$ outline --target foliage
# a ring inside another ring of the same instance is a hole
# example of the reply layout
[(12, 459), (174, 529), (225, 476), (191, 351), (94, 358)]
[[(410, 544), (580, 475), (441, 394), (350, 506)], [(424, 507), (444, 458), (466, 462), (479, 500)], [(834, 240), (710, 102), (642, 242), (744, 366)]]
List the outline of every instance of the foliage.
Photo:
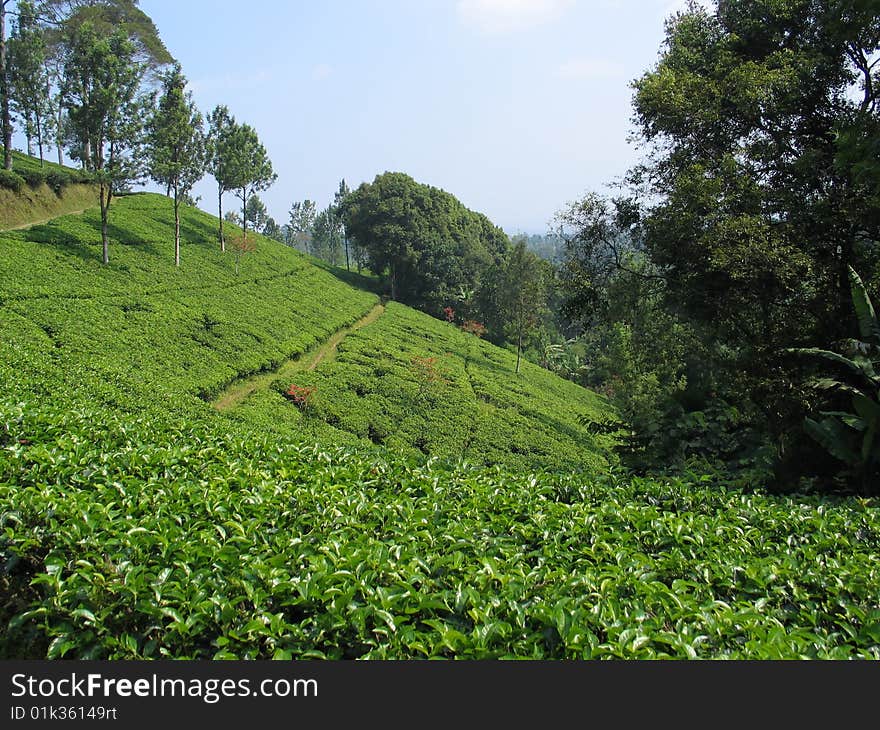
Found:
[(242, 219), (245, 238), (247, 234), (247, 209), (250, 198), (255, 194), (267, 189), (274, 183), (277, 178), (265, 148), (260, 142), (255, 130), (249, 125), (234, 124), (229, 131), (227, 152), (229, 156), (226, 162), (229, 176), (228, 183), (242, 202)]
[(531, 469), (583, 471), (591, 473), (613, 461), (613, 437), (592, 438), (580, 424), (579, 415), (597, 419), (611, 411), (603, 399), (530, 363), (524, 363), (519, 378), (513, 379), (516, 355), (462, 332), (457, 327), (392, 302), (377, 321), (350, 334), (340, 343), (336, 355), (312, 371), (299, 372), (294, 380), (299, 387), (316, 386), (322, 394), (311, 419), (303, 421), (288, 407), (283, 395), (290, 381), (280, 380), (273, 391), (253, 395), (233, 410), (236, 419), (273, 432), (280, 440), (300, 438), (304, 432), (317, 441), (368, 446), (374, 443), (398, 454), (424, 455), (450, 461)]
[(24, 177), (13, 171), (4, 169), (0, 171), (0, 187), (5, 188), (17, 193), (21, 191), (25, 183)]
[(7, 425), (0, 480), (3, 562), (8, 575), (33, 587), (10, 616), (3, 638), (5, 655), (77, 659), (351, 659), (457, 658), (462, 659), (831, 659), (880, 659), (880, 618), (875, 601), (880, 582), (875, 556), (880, 543), (880, 513), (875, 503), (767, 497), (679, 479), (658, 481), (611, 474), (591, 477), (458, 469), (342, 449), (278, 443), (273, 437), (163, 416), (160, 410), (124, 418), (83, 404), (19, 406), (3, 393), (0, 420)]
[(231, 191), (235, 186), (233, 158), (234, 151), (232, 135), (237, 125), (234, 118), (225, 105), (217, 105), (208, 116), (208, 123), (209, 127), (206, 139), (206, 163), (207, 171), (214, 177), (218, 187), (218, 203), (219, 237), (221, 249), (225, 251), (225, 241), (223, 229), (223, 222), (225, 218), (223, 211), (223, 192)]
[[(4, 288), (0, 311), (0, 583), (4, 593), (0, 657), (82, 659), (727, 658), (732, 659), (879, 658), (880, 514), (876, 501), (743, 493), (697, 477), (641, 479), (607, 467), (607, 439), (587, 436), (571, 417), (572, 404), (596, 421), (610, 411), (602, 399), (527, 362), (519, 379), (510, 378), (514, 356), (440, 321), (393, 303), (380, 319), (345, 339), (336, 358), (297, 378), (296, 386), (321, 388), (314, 421), (336, 415), (338, 425), (354, 429), (358, 417), (390, 431), (385, 450), (369, 447), (328, 424), (319, 436), (277, 423), (277, 411), (249, 400), (229, 418), (201, 401), (238, 377), (269, 369), (315, 345), (374, 306), (377, 297), (351, 288), (284, 246), (265, 240), (251, 257), (248, 277), (234, 278), (226, 258), (208, 242), (217, 220), (184, 207), (181, 230), (190, 253), (180, 270), (170, 264), (170, 200), (145, 193), (117, 200), (114, 222), (123, 241), (112, 268), (98, 263), (93, 244), (101, 220), (92, 212), (0, 236)], [(433, 358), (447, 381), (431, 413), (429, 457), (407, 444), (414, 358)], [(497, 464), (489, 468), (462, 463), (461, 456)], [(294, 422), (301, 415), (277, 394)]]
[(314, 400), (317, 389), (313, 386), (299, 386), (295, 384), (291, 384), (285, 393), (285, 397), (292, 402), (303, 412), (311, 412), (314, 404)]
[(871, 141), (878, 127), (876, 70), (870, 63), (880, 50), (880, 17), (870, 3), (730, 0), (708, 8), (695, 2), (669, 20), (659, 62), (634, 83), (634, 119), (649, 156), (627, 178), (629, 192), (640, 206), (636, 218), (640, 249), (663, 280), (664, 309), (695, 333), (706, 361), (688, 374), (716, 384), (725, 402), (732, 403), (781, 460), (809, 449), (800, 426), (812, 396), (798, 385), (800, 364), (781, 354), (787, 346), (815, 347), (844, 339), (850, 327), (848, 265), (875, 274), (880, 232)]
[(489, 283), (484, 283), (484, 288), (491, 285), (494, 289), (492, 297), (503, 319), (505, 331), (511, 341), (516, 343), (517, 358), (515, 372), (519, 372), (524, 340), (532, 333), (540, 321), (546, 307), (547, 296), (546, 285), (539, 258), (527, 249), (525, 240), (517, 239), (502, 264), (498, 267), (497, 275), (488, 275)]
[(133, 44), (138, 62), (145, 64), (153, 71), (173, 62), (173, 58), (161, 39), (154, 23), (144, 11), (138, 7), (138, 0), (40, 0), (40, 14), (48, 19), (48, 42), (56, 48), (64, 43), (65, 34), (74, 32), (85, 23), (92, 25), (101, 36), (120, 32)]
[(179, 206), (181, 201), (204, 175), (206, 164), (205, 143), (202, 115), (195, 107), (190, 94), (185, 92), (186, 80), (178, 63), (172, 69), (161, 77), (162, 95), (148, 125), (147, 150), (150, 177), (158, 183), (166, 186), (173, 192), (175, 229), (175, 265), (180, 265), (180, 223)]
[(852, 405), (849, 412), (824, 412), (821, 422), (808, 417), (805, 422), (807, 433), (832, 455), (847, 465), (863, 491), (873, 494), (877, 493), (880, 476), (880, 401), (880, 373), (876, 370), (880, 359), (880, 324), (865, 286), (857, 273), (850, 267), (851, 294), (861, 339), (846, 341), (844, 354), (816, 348), (795, 349), (793, 352), (823, 360), (844, 374), (840, 378), (826, 377), (814, 381), (815, 386), (823, 390), (848, 396)]
[(248, 201), (245, 213), (245, 217), (247, 221), (251, 226), (253, 230), (262, 231), (269, 217), (267, 209), (264, 203), (258, 196), (254, 195)]
[(44, 143), (51, 129), (53, 108), (51, 101), (49, 77), (46, 68), (46, 57), (47, 53), (43, 31), (39, 24), (36, 9), (33, 3), (22, 0), (17, 5), (17, 22), (8, 43), (9, 82), (13, 107), (22, 121), (30, 153), (33, 139), (37, 140), (40, 160), (43, 160)]
[(304, 252), (311, 252), (310, 245), (313, 234), (316, 215), (316, 206), (314, 201), (307, 199), (301, 202), (294, 202), (290, 207), (288, 229), (290, 233), (290, 239), (286, 242)]
[[(210, 397), (238, 378), (271, 367), (306, 350), (363, 314), (377, 300), (374, 295), (348, 287), (335, 277), (311, 265), (289, 248), (249, 234), (247, 241), (258, 245), (236, 277), (233, 261), (211, 246), (217, 219), (191, 207), (181, 206), (181, 244), (190, 252), (178, 270), (173, 261), (173, 203), (163, 195), (137, 194), (119, 198), (114, 205), (114, 235), (120, 240), (115, 265), (105, 268), (100, 264), (100, 215), (96, 208), (21, 231), (0, 233), (4, 289), (0, 311), (12, 319), (22, 318), (39, 332), (52, 332), (55, 339), (47, 346), (73, 368), (86, 368), (94, 380), (128, 384), (132, 390), (175, 394), (172, 399), (204, 406), (199, 396)], [(22, 336), (17, 330), (7, 336), (14, 340)]]
[(121, 29), (105, 37), (89, 22), (85, 22), (72, 31), (68, 39), (69, 49), (65, 64), (64, 99), (69, 118), (76, 137), (83, 142), (84, 158), (87, 168), (93, 171), (98, 184), (102, 222), (103, 263), (109, 263), (109, 210), (114, 193), (140, 177), (141, 171), (137, 156), (132, 154), (141, 143), (144, 98), (137, 96), (146, 67), (135, 61), (135, 46)]
[(449, 193), (417, 182), (405, 174), (388, 172), (376, 177), (372, 183), (365, 183), (345, 198), (343, 217), (347, 234), (367, 254), (369, 269), (386, 276), (391, 298), (423, 309), (437, 316), (460, 288), (475, 288), (484, 272), (504, 255), (508, 246), (507, 236), (484, 216), (467, 209)]

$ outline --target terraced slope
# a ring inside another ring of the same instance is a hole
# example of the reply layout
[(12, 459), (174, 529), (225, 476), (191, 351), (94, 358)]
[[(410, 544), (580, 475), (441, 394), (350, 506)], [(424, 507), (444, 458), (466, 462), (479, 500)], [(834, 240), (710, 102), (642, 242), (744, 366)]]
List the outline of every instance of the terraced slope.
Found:
[(11, 331), (29, 330), (31, 337), (44, 337), (56, 359), (69, 369), (81, 364), (91, 369), (94, 381), (118, 379), (147, 391), (156, 390), (177, 401), (188, 396), (210, 397), (236, 378), (266, 368), (272, 368), (323, 341), (370, 310), (378, 297), (347, 285), (287, 247), (258, 237), (258, 251), (245, 257), (236, 276), (233, 254), (222, 254), (216, 241), (215, 219), (195, 209), (188, 209), (182, 222), (182, 264), (179, 270), (173, 266), (173, 220), (169, 201), (158, 195), (142, 194), (124, 197), (114, 202), (109, 268), (100, 261), (99, 217), (96, 211), (61, 218), (26, 230), (0, 233), (0, 284), (4, 341), (16, 340)]
[[(594, 443), (574, 417), (579, 414), (600, 415), (606, 408), (596, 395), (531, 366), (515, 379), (509, 354), (430, 317), (393, 303), (386, 315), (343, 340), (347, 328), (377, 309), (378, 296), (347, 284), (293, 250), (275, 242), (259, 238), (258, 251), (243, 258), (238, 275), (233, 253), (222, 254), (215, 240), (215, 218), (194, 209), (187, 210), (182, 225), (182, 266), (173, 267), (171, 202), (159, 195), (139, 194), (120, 198), (114, 205), (109, 268), (100, 263), (97, 210), (65, 217), (24, 230), (0, 233), (2, 306), (0, 317), (9, 340), (21, 338), (22, 329), (42, 340), (66, 373), (63, 382), (79, 389), (117, 383), (176, 409), (195, 400), (222, 400), (236, 422), (273, 431), (286, 440), (358, 444), (448, 458), (463, 456), (476, 464), (510, 464), (532, 468), (602, 468), (607, 465), (608, 443)], [(301, 377), (319, 384), (318, 409), (306, 417), (277, 391)], [(426, 392), (411, 359), (436, 357), (444, 381)], [(90, 371), (84, 383), (69, 381), (77, 365)], [(310, 370), (297, 365), (310, 350), (318, 354)], [(325, 359), (339, 345), (339, 356)], [(252, 386), (255, 373), (262, 388)], [(114, 398), (116, 406), (131, 398)]]
[[(608, 409), (602, 398), (529, 362), (515, 375), (515, 356), (439, 320), (392, 302), (381, 318), (340, 341), (337, 356), (316, 368), (290, 370), (258, 390), (237, 406), (233, 415), (284, 434), (285, 428), (310, 432), (317, 441), (377, 444), (398, 453), (419, 454), (482, 465), (503, 464), (521, 469), (585, 470), (592, 475), (607, 468), (610, 439), (589, 435), (582, 421), (602, 420)], [(309, 409), (294, 408), (284, 394), (291, 384), (315, 389)]]

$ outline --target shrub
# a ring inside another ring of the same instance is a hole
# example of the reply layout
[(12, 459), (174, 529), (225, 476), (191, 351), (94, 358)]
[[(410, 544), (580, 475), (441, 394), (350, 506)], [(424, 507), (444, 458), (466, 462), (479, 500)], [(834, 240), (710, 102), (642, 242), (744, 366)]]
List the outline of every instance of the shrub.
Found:
[(297, 406), (301, 411), (306, 412), (310, 411), (314, 404), (314, 395), (317, 389), (313, 386), (299, 386), (295, 384), (291, 384), (284, 395)]
[(880, 442), (877, 437), (880, 430), (880, 401), (877, 396), (880, 385), (880, 323), (864, 283), (853, 268), (848, 267), (852, 301), (858, 323), (860, 339), (852, 339), (845, 342), (842, 353), (816, 348), (798, 348), (789, 351), (825, 361), (836, 369), (835, 376), (816, 379), (813, 384), (821, 390), (845, 396), (850, 402), (849, 411), (841, 411), (840, 407), (820, 412), (823, 420), (805, 419), (805, 431), (834, 457), (845, 464), (866, 494), (878, 494), (877, 480), (880, 469)]
[(46, 182), (46, 175), (42, 170), (34, 169), (22, 169), (18, 171), (18, 175), (31, 187), (36, 188)]
[(487, 334), (488, 330), (483, 324), (474, 320), (467, 320), (460, 326), (463, 332), (472, 334), (479, 338), (481, 338)]
[(46, 173), (46, 182), (53, 190), (56, 194), (60, 194), (62, 190), (72, 182), (72, 176), (62, 169), (52, 169)]
[(94, 182), (94, 178), (92, 174), (85, 170), (73, 170), (68, 173), (71, 183), (90, 184)]
[(24, 181), (21, 176), (11, 171), (0, 169), (0, 187), (5, 188), (17, 193), (21, 191)]

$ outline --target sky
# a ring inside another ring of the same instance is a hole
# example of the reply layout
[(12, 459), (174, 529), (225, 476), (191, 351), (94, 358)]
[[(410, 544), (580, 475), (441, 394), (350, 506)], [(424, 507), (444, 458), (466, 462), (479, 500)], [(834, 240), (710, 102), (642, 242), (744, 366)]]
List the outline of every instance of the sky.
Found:
[[(291, 203), (308, 197), (324, 208), (343, 177), (352, 188), (386, 171), (405, 172), (420, 182), (445, 189), (510, 233), (545, 233), (555, 213), (590, 190), (602, 191), (638, 159), (639, 149), (627, 141), (632, 130), (631, 81), (656, 64), (663, 38), (664, 19), (685, 3), (677, 0), (253, 0), (141, 0), (140, 7), (154, 20), (169, 51), (181, 62), (197, 105), (206, 114), (218, 104), (226, 104), (237, 120), (255, 126), (279, 177), (275, 185), (261, 196), (275, 220), (285, 223)], [(209, 176), (193, 190), (205, 210), (216, 210), (216, 187)], [(230, 195), (223, 206), (238, 205)]]

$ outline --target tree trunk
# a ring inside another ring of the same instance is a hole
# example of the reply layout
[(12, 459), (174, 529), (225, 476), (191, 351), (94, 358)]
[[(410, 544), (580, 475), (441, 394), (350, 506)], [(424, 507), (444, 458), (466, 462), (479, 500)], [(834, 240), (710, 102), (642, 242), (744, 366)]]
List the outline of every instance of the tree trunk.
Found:
[(179, 196), (178, 189), (175, 185), (174, 192), (174, 202), (175, 224), (175, 266), (179, 268), (180, 262), (180, 227), (179, 204)]
[(7, 63), (6, 28), (6, 6), (10, 0), (0, 0), (0, 114), (2, 114), (2, 124), (4, 155), (4, 169), (12, 170), (12, 127), (9, 104), (9, 93)]
[(87, 170), (91, 170), (95, 169), (92, 164), (92, 142), (90, 136), (87, 135), (86, 139), (84, 141), (83, 168)]
[(247, 192), (246, 188), (243, 188), (241, 197), (242, 201), (242, 222), (243, 234), (242, 243), (246, 242), (247, 238), (247, 217), (246, 213), (247, 197)]
[(344, 240), (345, 251), (346, 263), (346, 268), (350, 273), (350, 265), (349, 246), (349, 242), (346, 237)]
[(397, 301), (397, 285), (395, 268), (393, 263), (390, 268), (391, 299), (394, 301)]
[(221, 251), (226, 252), (223, 228), (222, 198), (223, 189), (218, 184), (218, 204), (219, 226), (219, 232)]
[(41, 168), (45, 167), (44, 166), (44, 152), (43, 133), (40, 114), (38, 114), (36, 118), (37, 130), (37, 137), (39, 153), (40, 163)]
[(33, 139), (30, 134), (26, 133), (26, 141), (27, 153), (29, 157), (34, 157), (34, 148)]
[(108, 219), (110, 200), (110, 191), (109, 186), (102, 182), (100, 186), (101, 214), (101, 227), (102, 237), (103, 259), (103, 264), (109, 264), (108, 227)]
[(517, 358), (516, 362), (515, 373), (518, 374), (520, 370), (522, 343), (523, 336), (522, 325), (520, 325), (518, 333), (517, 352)]
[(63, 105), (60, 95), (58, 101), (57, 132), (56, 144), (58, 156), (58, 164), (62, 167), (64, 163), (63, 150)]

